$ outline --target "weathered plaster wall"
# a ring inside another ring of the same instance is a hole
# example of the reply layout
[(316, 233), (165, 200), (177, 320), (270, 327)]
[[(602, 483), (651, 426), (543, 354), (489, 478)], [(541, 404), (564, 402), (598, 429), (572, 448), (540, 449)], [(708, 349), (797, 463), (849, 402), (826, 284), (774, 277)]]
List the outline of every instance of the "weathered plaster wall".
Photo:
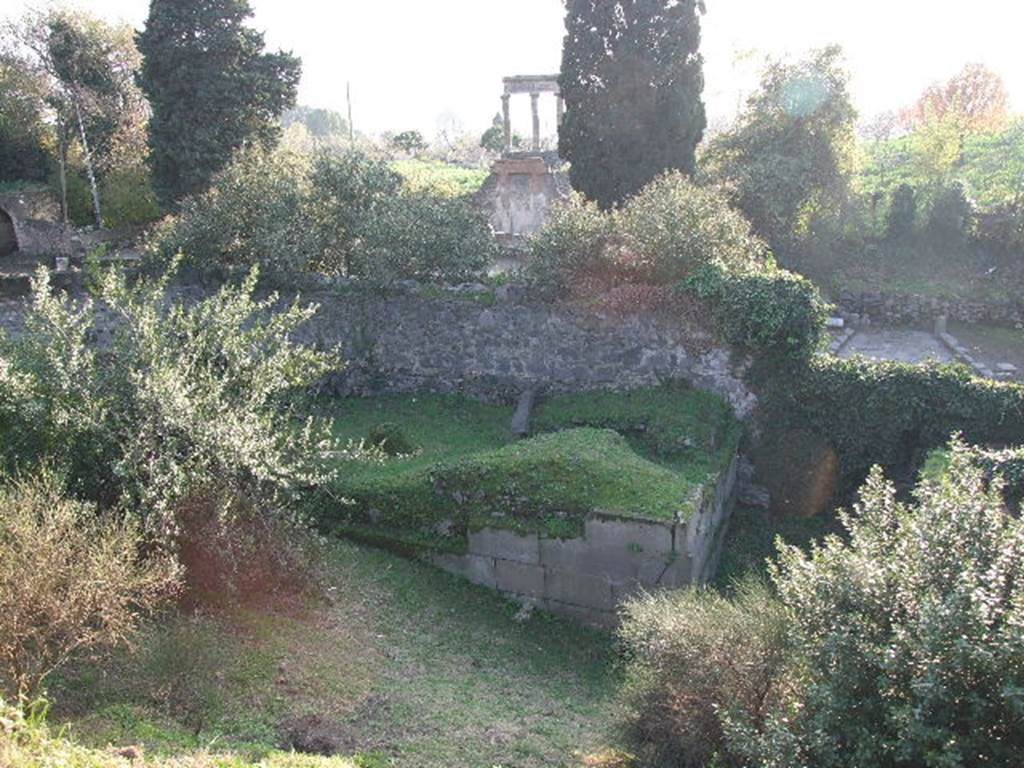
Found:
[(737, 475), (737, 460), (733, 461), (707, 493), (698, 513), (685, 523), (675, 524), (659, 521), (631, 519), (596, 512), (586, 521), (584, 537), (565, 541), (489, 528), (470, 534), (466, 555), (434, 555), (429, 559), (437, 566), (476, 583), (497, 590), (523, 602), (591, 624), (610, 627), (617, 622), (616, 608), (641, 590), (650, 591), (704, 583), (713, 576), (727, 523), (732, 511)]

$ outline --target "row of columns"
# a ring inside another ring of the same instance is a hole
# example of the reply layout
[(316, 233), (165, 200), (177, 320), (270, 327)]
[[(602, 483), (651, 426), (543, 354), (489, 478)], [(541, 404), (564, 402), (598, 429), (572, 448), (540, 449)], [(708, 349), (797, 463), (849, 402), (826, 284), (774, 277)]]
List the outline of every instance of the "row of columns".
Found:
[[(539, 106), (540, 92), (530, 92), (532, 116), (532, 151), (539, 151), (541, 147)], [(510, 104), (511, 94), (503, 94), (502, 99), (505, 146), (506, 152), (511, 152), (513, 148), (513, 136), (511, 123)], [(556, 93), (557, 115), (557, 125), (561, 126), (565, 112), (565, 104), (561, 94)]]

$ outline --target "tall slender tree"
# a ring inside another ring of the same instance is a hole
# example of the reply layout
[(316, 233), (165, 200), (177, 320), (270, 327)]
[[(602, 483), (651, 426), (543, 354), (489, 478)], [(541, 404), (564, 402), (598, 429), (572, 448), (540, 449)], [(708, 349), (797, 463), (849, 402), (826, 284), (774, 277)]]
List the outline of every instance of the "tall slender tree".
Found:
[(151, 161), (157, 191), (163, 203), (171, 205), (185, 196), (205, 190), (214, 174), (225, 166), (236, 149), (253, 141), (271, 146), (280, 137), (279, 115), (294, 105), (301, 72), (301, 60), (287, 52), (264, 53), (264, 35), (245, 24), (253, 14), (248, 0), (152, 0), (146, 27), (136, 38), (144, 58), (140, 82), (151, 103), (150, 139)]
[(567, 108), (560, 132), (560, 154), (571, 163), (570, 176), (574, 188), (606, 208), (619, 204), (665, 170), (679, 170), (691, 175), (695, 169), (695, 152), (707, 123), (703, 101), (703, 60), (699, 52), (701, 35), (700, 14), (704, 12), (704, 0), (567, 0), (566, 33), (563, 50), (561, 89)]

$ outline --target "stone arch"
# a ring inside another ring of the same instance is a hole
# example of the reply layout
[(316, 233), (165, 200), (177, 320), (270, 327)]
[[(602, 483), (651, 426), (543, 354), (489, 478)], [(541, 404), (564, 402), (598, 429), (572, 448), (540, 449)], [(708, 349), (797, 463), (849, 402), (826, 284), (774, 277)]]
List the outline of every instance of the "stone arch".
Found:
[(13, 217), (0, 207), (0, 257), (7, 256), (13, 253), (19, 249), (19, 244), (13, 218)]

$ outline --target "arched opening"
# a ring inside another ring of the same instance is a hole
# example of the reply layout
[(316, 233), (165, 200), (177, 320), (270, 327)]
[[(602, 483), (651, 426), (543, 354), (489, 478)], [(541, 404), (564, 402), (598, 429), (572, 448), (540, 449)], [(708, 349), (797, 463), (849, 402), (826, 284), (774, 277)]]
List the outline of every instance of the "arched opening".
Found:
[(18, 243), (13, 221), (9, 214), (0, 208), (0, 257), (6, 256), (18, 250)]

